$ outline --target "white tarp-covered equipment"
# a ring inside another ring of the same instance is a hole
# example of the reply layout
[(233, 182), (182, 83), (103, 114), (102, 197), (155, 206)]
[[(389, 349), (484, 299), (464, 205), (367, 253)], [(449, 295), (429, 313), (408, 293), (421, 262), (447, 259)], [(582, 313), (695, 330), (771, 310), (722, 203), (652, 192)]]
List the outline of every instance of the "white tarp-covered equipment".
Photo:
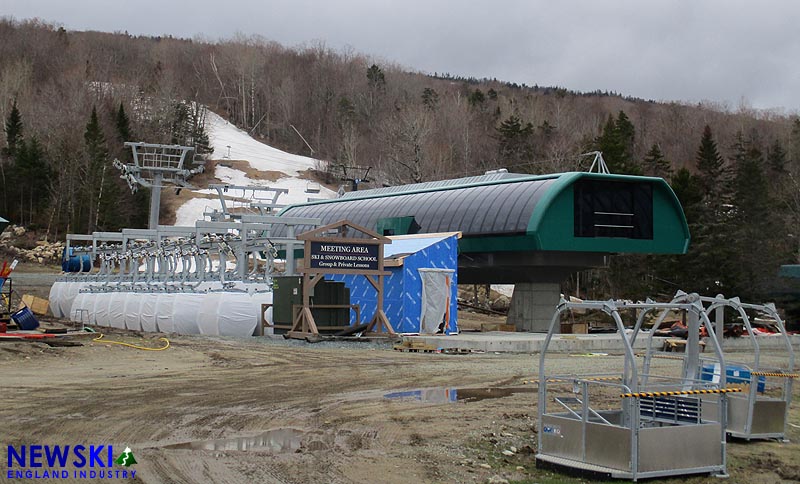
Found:
[(205, 295), (192, 293), (178, 293), (176, 296), (173, 312), (174, 332), (181, 334), (200, 334), (197, 318)]
[[(253, 336), (261, 321), (261, 304), (272, 304), (273, 296), (268, 285), (241, 285), (223, 291), (220, 283), (205, 283), (195, 288), (203, 291), (191, 292), (148, 292), (146, 285), (124, 286), (113, 283), (95, 283), (58, 281), (51, 290), (51, 300), (61, 303), (53, 307), (70, 305), (58, 314), (77, 322), (124, 329), (154, 332), (232, 336)], [(268, 324), (266, 333), (271, 333), (271, 314), (268, 310), (266, 314)]]

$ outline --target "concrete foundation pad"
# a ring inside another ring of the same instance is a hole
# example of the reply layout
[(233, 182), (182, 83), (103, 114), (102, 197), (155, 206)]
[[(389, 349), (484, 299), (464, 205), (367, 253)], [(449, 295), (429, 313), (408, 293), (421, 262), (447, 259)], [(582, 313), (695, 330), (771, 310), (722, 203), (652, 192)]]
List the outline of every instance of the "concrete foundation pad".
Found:
[[(540, 353), (547, 334), (536, 333), (483, 332), (485, 333), (461, 333), (457, 335), (432, 335), (404, 336), (403, 339), (423, 343), (440, 348), (455, 348), (494, 352)], [(624, 347), (619, 336), (615, 334), (599, 334), (585, 335), (565, 334), (563, 335), (554, 335), (549, 351), (557, 352), (578, 353), (604, 352), (621, 354)], [(744, 338), (734, 340), (726, 339), (722, 346), (728, 351), (749, 351), (752, 347), (750, 342)], [(759, 340), (762, 350), (768, 348), (780, 349), (784, 347), (780, 338), (772, 337), (764, 337)], [(646, 350), (648, 334), (640, 334), (635, 343), (634, 350), (638, 352)], [(794, 348), (800, 351), (800, 334), (789, 337)], [(654, 348), (661, 349), (665, 337), (654, 337), (653, 344)]]

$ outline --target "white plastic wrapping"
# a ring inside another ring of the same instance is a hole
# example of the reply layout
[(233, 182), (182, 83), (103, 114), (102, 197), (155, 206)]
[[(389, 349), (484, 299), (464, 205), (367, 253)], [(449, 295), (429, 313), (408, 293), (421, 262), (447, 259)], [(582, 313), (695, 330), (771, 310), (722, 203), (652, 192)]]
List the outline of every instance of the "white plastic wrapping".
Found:
[(421, 312), (420, 333), (433, 334), (439, 330), (439, 326), (444, 322), (446, 328), (450, 321), (445, 321), (445, 317), (450, 304), (450, 289), (449, 282), (452, 276), (453, 270), (445, 269), (438, 269), (420, 268), (419, 272), (422, 282), (422, 299)]
[(93, 311), (90, 317), (90, 321), (94, 324), (100, 326), (110, 326), (109, 315), (109, 305), (112, 293), (102, 292), (100, 293), (94, 293), (93, 296), (94, 302)]
[(158, 330), (156, 318), (156, 312), (157, 302), (159, 294), (155, 293), (145, 293), (141, 295), (142, 300), (140, 308), (140, 318), (141, 330), (149, 332), (155, 332)]
[(141, 306), (143, 298), (141, 293), (134, 292), (128, 292), (126, 295), (124, 310), (124, 320), (125, 328), (130, 330), (141, 331), (142, 329), (140, 318)]
[(60, 281), (55, 281), (52, 285), (48, 296), (49, 304), (51, 311), (56, 318), (64, 317), (64, 313), (61, 311), (60, 302), (60, 297), (65, 283)]
[[(251, 296), (251, 302), (253, 303), (256, 314), (256, 325), (261, 324), (261, 308), (262, 304), (271, 304), (273, 301), (273, 292), (254, 292)], [(264, 334), (274, 334), (274, 329), (272, 326), (273, 322), (272, 315), (272, 307), (269, 307), (265, 312), (266, 320), (268, 324), (264, 329)]]
[(90, 323), (89, 314), (93, 306), (93, 302), (89, 304), (90, 299), (87, 298), (91, 295), (86, 292), (79, 292), (73, 301), (69, 314), (67, 315), (71, 321), (78, 322)]
[[(265, 290), (267, 285), (246, 285), (247, 291), (220, 291), (221, 284), (214, 282), (204, 283), (194, 289), (198, 292), (178, 293), (124, 291), (88, 292), (89, 288), (102, 289), (116, 284), (95, 283), (72, 281), (58, 281), (51, 289), (51, 302), (55, 299), (54, 311), (61, 317), (67, 317), (76, 322), (84, 321), (88, 324), (140, 331), (231, 336), (249, 336), (254, 334), (261, 321), (261, 305), (273, 303), (273, 293)], [(264, 313), (267, 321), (272, 324), (271, 308)], [(266, 326), (264, 334), (273, 334), (272, 327)]]
[(125, 303), (128, 292), (115, 292), (111, 294), (109, 302), (109, 320), (110, 326), (120, 329), (125, 329)]
[(202, 305), (203, 301), (207, 296), (206, 294), (186, 293), (178, 293), (176, 297), (173, 309), (173, 314), (174, 332), (181, 334), (200, 334), (197, 318)]
[(156, 307), (156, 321), (159, 332), (168, 333), (176, 332), (173, 318), (173, 311), (176, 299), (176, 294), (172, 293), (163, 293), (158, 296)]
[(69, 317), (72, 305), (80, 290), (87, 283), (69, 280), (64, 282), (59, 297), (59, 312), (63, 315), (60, 317)]
[(225, 292), (220, 300), (217, 312), (217, 320), (219, 335), (226, 336), (252, 336), (256, 328), (256, 324), (258, 313), (250, 296), (244, 292)]
[(219, 335), (218, 314), (219, 305), (224, 293), (220, 292), (211, 292), (204, 295), (197, 319), (197, 323), (200, 334), (207, 335)]

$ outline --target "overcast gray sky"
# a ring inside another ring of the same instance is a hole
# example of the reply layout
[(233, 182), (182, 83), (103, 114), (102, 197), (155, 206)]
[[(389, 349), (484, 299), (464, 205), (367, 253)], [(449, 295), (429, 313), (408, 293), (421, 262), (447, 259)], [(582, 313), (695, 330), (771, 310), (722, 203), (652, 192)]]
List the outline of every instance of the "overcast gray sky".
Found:
[(0, 15), (21, 19), (36, 17), (60, 24), (71, 30), (127, 31), (132, 34), (169, 34), (179, 37), (229, 38), (237, 33), (254, 34), (291, 46), (320, 40), (336, 50), (349, 45), (358, 52), (390, 60), (414, 70), (493, 78), (526, 84), (555, 85), (582, 91), (607, 90), (654, 100), (717, 101), (736, 109), (742, 101), (755, 108), (782, 108), (788, 112), (800, 111), (800, 2), (791, 0), (742, 1), (738, 0), (575, 0), (484, 1), (478, 6), (462, 0), (317, 0), (0, 0)]

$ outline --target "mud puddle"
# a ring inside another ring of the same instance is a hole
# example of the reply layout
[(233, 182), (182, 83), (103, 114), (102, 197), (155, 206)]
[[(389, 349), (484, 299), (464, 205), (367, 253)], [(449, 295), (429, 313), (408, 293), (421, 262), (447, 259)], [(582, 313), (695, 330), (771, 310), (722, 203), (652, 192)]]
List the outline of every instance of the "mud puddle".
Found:
[(455, 403), (460, 401), (469, 402), (476, 402), (489, 399), (503, 398), (522, 393), (535, 393), (538, 389), (531, 387), (497, 388), (448, 388), (442, 387), (419, 389), (389, 393), (382, 396), (386, 399), (393, 400), (402, 400), (417, 401), (421, 403)]
[(164, 446), (165, 449), (215, 450), (224, 451), (252, 451), (276, 454), (283, 453), (292, 453), (300, 449), (305, 432), (296, 429), (286, 428), (281, 428), (268, 431), (256, 436), (248, 437), (239, 437), (227, 439), (218, 439), (188, 442)]

